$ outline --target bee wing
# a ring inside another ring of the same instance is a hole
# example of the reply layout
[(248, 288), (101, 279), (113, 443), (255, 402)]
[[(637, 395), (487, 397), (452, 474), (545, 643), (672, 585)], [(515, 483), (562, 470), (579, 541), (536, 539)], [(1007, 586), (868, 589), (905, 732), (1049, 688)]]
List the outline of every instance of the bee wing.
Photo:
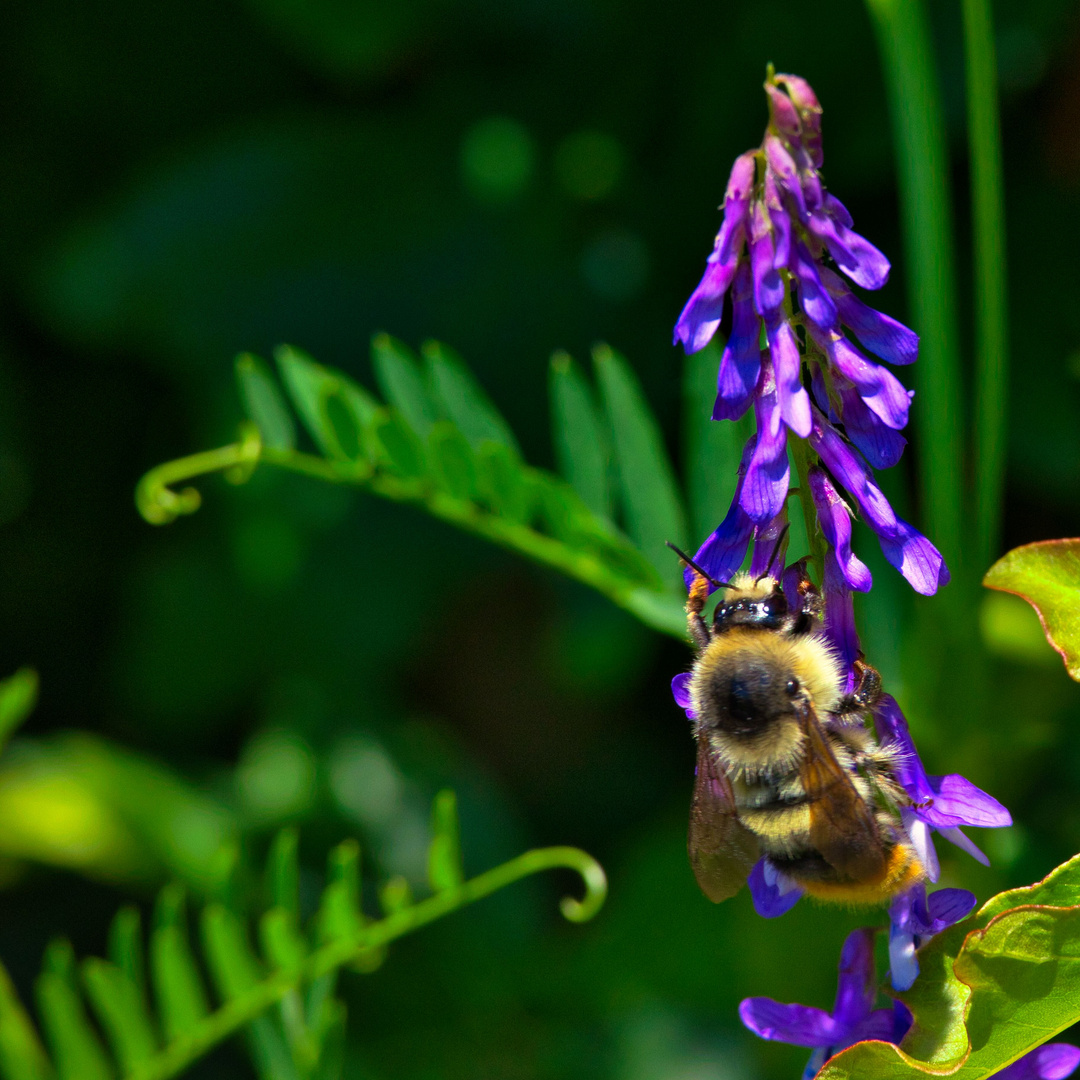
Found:
[(759, 855), (757, 839), (738, 819), (730, 782), (717, 765), (706, 734), (698, 735), (696, 776), (692, 799), (688, 835), (688, 850), (690, 861), (700, 888), (711, 901), (718, 903), (736, 894), (742, 887)]
[(856, 881), (864, 881), (884, 872), (885, 854), (872, 808), (856, 789), (849, 773), (838, 761), (811, 704), (807, 703), (800, 714), (806, 741), (806, 754), (800, 770), (800, 776), (810, 808), (810, 842), (828, 863), (841, 873)]

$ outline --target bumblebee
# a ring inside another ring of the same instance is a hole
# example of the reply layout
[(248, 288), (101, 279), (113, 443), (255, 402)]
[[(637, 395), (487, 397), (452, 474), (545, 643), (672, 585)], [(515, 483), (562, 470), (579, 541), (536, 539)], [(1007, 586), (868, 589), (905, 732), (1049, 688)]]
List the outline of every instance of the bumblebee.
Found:
[[(878, 672), (859, 659), (854, 691), (845, 695), (840, 663), (821, 633), (825, 601), (799, 563), (798, 604), (790, 606), (776, 578), (739, 575), (730, 583), (713, 582), (690, 559), (678, 553), (695, 574), (687, 606), (689, 632), (697, 647), (689, 688), (698, 752), (688, 836), (689, 857), (700, 888), (715, 903), (738, 893), (759, 856), (766, 855), (775, 868), (809, 894), (822, 900), (852, 904), (881, 903), (926, 878), (926, 873), (900, 821), (899, 808), (912, 805), (895, 778), (896, 754), (890, 746), (880, 747), (865, 721), (882, 695)], [(710, 583), (725, 590), (709, 627), (702, 614)]]

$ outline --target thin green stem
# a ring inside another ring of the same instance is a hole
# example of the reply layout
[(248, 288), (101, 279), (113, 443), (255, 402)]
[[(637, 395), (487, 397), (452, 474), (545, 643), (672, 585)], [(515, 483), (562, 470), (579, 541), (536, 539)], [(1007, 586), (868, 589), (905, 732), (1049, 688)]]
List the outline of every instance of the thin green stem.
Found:
[(992, 14), (988, 0), (963, 0), (969, 147), (971, 174), (973, 233), (975, 330), (975, 414), (974, 453), (976, 548), (975, 565), (981, 573), (998, 553), (1004, 485), (1006, 441), (1006, 398), (1009, 374), (1003, 176)]
[(429, 514), (558, 570), (599, 591), (651, 627), (685, 640), (685, 616), (679, 596), (645, 587), (612, 571), (598, 558), (524, 525), (488, 512), (470, 500), (454, 497), (422, 480), (403, 478), (373, 469), (368, 462), (334, 461), (292, 450), (263, 446), (255, 429), (249, 425), (241, 442), (160, 465), (141, 478), (136, 493), (137, 507), (148, 522), (165, 525), (179, 515), (194, 513), (202, 503), (198, 492), (190, 487), (176, 493), (169, 486), (222, 470), (234, 483), (246, 478), (257, 464), (263, 463), (326, 481), (362, 487), (384, 498), (423, 506)]
[(878, 36), (891, 112), (904, 227), (908, 285), (915, 325), (921, 337), (917, 377), (919, 392), (914, 413), (918, 427), (919, 474), (923, 513), (932, 540), (953, 563), (962, 555), (962, 499), (963, 431), (952, 220), (947, 147), (932, 50), (922, 0), (866, 0)]
[(125, 1080), (169, 1080), (225, 1038), (253, 1020), (292, 991), (346, 965), (359, 954), (384, 945), (458, 909), (483, 898), (527, 876), (550, 869), (563, 868), (578, 872), (585, 884), (584, 898), (564, 897), (559, 906), (565, 918), (580, 923), (593, 917), (605, 901), (607, 890), (606, 875), (598, 862), (582, 850), (566, 846), (532, 850), (459, 886), (442, 891), (406, 909), (367, 926), (354, 937), (335, 941), (315, 951), (300, 969), (276, 973), (242, 995), (230, 1001), (150, 1059), (126, 1074)]
[(823, 583), (825, 551), (824, 538), (817, 526), (818, 519), (810, 488), (808, 475), (810, 464), (809, 449), (806, 441), (798, 438), (790, 438), (789, 443), (799, 479), (798, 493), (803, 513), (811, 563), (817, 572), (817, 583)]

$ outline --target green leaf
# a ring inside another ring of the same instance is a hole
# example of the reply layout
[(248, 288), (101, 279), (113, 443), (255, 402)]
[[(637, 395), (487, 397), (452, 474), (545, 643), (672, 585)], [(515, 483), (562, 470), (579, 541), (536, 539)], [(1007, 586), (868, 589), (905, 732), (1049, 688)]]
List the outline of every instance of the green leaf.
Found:
[(39, 680), (35, 670), (25, 667), (0, 682), (0, 748), (4, 745), (16, 729), (29, 717), (37, 703)]
[(682, 590), (682, 573), (680, 563), (666, 546), (667, 541), (686, 547), (686, 520), (672, 469), (657, 422), (645, 401), (638, 383), (625, 360), (607, 346), (601, 345), (592, 350), (599, 384), (613, 435), (623, 509), (629, 534), (670, 588)]
[(298, 833), (295, 828), (285, 828), (278, 832), (272, 844), (268, 858), (266, 874), (267, 893), (273, 906), (288, 912), (295, 918), (299, 918), (299, 886)]
[(738, 468), (744, 443), (750, 434), (749, 413), (737, 422), (711, 420), (717, 392), (717, 376), (722, 351), (715, 339), (707, 347), (685, 358), (684, 379), (684, 450), (693, 532), (692, 548), (698, 547), (726, 516), (736, 485)]
[(399, 411), (406, 422), (420, 438), (426, 439), (431, 428), (438, 418), (438, 411), (428, 392), (413, 353), (406, 345), (384, 333), (374, 335), (372, 342), (372, 357), (376, 379), (385, 399)]
[(240, 396), (245, 412), (258, 429), (264, 445), (275, 449), (286, 450), (293, 449), (296, 441), (296, 431), (294, 421), (271, 373), (262, 360), (249, 353), (242, 353), (235, 360), (235, 369)]
[(555, 455), (561, 472), (587, 507), (594, 513), (609, 519), (613, 517), (610, 465), (611, 461), (610, 441), (586, 380), (567, 352), (553, 353), (550, 369), (550, 394)]
[(244, 925), (237, 916), (223, 905), (215, 902), (203, 911), (202, 926), (204, 948), (214, 982), (222, 998), (226, 1000), (237, 998), (255, 986), (260, 978), (259, 965), (251, 950)]
[(265, 913), (260, 921), (260, 941), (264, 955), (275, 969), (293, 972), (299, 971), (307, 955), (307, 949), (304, 941), (297, 929), (295, 915), (287, 909), (276, 907)]
[(144, 1001), (146, 1000), (146, 977), (142, 938), (141, 917), (138, 909), (133, 906), (126, 906), (118, 911), (110, 927), (108, 946), (109, 959), (138, 987)]
[(464, 881), (456, 796), (452, 790), (446, 789), (437, 794), (432, 807), (432, 837), (428, 854), (428, 876), (431, 887), (436, 891), (457, 887)]
[(0, 1073), (8, 1080), (51, 1080), (52, 1068), (29, 1015), (19, 999), (6, 968), (0, 963)]
[(373, 431), (380, 457), (394, 472), (407, 479), (418, 479), (424, 477), (428, 471), (426, 451), (413, 431), (395, 409), (380, 409), (374, 421)]
[(1037, 613), (1049, 643), (1062, 656), (1069, 675), (1080, 682), (1080, 538), (1034, 542), (1014, 549), (997, 561), (984, 576), (983, 583), (987, 587), (1019, 596), (1031, 604)]
[(531, 509), (531, 497), (530, 488), (517, 456), (504, 445), (492, 442), (482, 442), (477, 449), (475, 458), (477, 494), (498, 516), (511, 523), (522, 524), (528, 519)]
[(35, 993), (44, 1031), (60, 1080), (111, 1080), (113, 1074), (106, 1055), (87, 1017), (78, 988), (73, 950), (66, 940), (58, 939), (50, 943), (46, 950), (43, 971), (35, 982)]
[(436, 341), (426, 341), (421, 350), (427, 369), (429, 392), (444, 417), (456, 426), (475, 450), (485, 441), (501, 444), (518, 457), (519, 451), (515, 438), (507, 424), (456, 352), (446, 345)]
[(318, 364), (300, 350), (286, 344), (275, 348), (275, 357), (284, 382), (309, 433), (321, 451), (329, 457), (341, 460), (357, 461), (368, 457), (368, 434), (378, 414), (378, 405), (370, 394), (340, 372), (333, 371)]
[(379, 892), (380, 903), (385, 916), (392, 916), (408, 908), (412, 903), (412, 897), (411, 888), (407, 879), (401, 875), (397, 875), (386, 881)]
[(189, 945), (183, 915), (183, 889), (172, 884), (161, 891), (158, 899), (156, 924), (151, 940), (151, 967), (156, 998), (165, 1037), (171, 1041), (189, 1031), (209, 1013), (209, 1006), (195, 960)]
[(467, 501), (473, 499), (477, 490), (477, 473), (471, 446), (462, 433), (452, 424), (446, 421), (438, 421), (431, 429), (429, 436), (430, 455), (436, 480), (446, 492), (456, 498)]
[(139, 987), (119, 968), (104, 960), (90, 958), (82, 964), (82, 974), (88, 997), (109, 1040), (118, 1061), (125, 1072), (131, 1071), (151, 1058), (157, 1049), (157, 1042)]
[(328, 856), (328, 884), (322, 895), (318, 920), (320, 940), (324, 941), (357, 936), (363, 929), (364, 921), (360, 911), (360, 849), (356, 840), (347, 840), (336, 846)]

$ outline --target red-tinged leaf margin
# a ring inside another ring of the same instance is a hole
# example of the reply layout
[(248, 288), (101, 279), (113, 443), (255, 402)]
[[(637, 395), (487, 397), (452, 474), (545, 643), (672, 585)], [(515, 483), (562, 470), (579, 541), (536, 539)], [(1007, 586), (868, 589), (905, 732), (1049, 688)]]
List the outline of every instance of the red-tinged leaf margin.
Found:
[(984, 586), (1018, 596), (1030, 604), (1038, 615), (1049, 644), (1062, 656), (1069, 675), (1080, 682), (1080, 538), (1036, 541), (1012, 550), (994, 564), (983, 578)]
[[(815, 1080), (913, 1080), (925, 1076), (954, 1076), (961, 1080), (972, 1080), (987, 1075), (971, 1057), (982, 1057), (977, 1050), (973, 1056), (966, 1027), (976, 988), (958, 976), (956, 964), (970, 941), (982, 940), (993, 925), (1015, 913), (1042, 910), (1080, 914), (1080, 855), (1076, 856), (1036, 883), (997, 894), (966, 919), (939, 934), (919, 951), (921, 975), (910, 991), (898, 995), (911, 1010), (916, 1021), (900, 1047), (883, 1041), (860, 1042), (828, 1060)], [(1080, 998), (1078, 994), (1077, 1016), (1039, 1038), (1042, 1043), (1080, 1018)], [(1001, 1062), (995, 1072), (1009, 1063)]]

